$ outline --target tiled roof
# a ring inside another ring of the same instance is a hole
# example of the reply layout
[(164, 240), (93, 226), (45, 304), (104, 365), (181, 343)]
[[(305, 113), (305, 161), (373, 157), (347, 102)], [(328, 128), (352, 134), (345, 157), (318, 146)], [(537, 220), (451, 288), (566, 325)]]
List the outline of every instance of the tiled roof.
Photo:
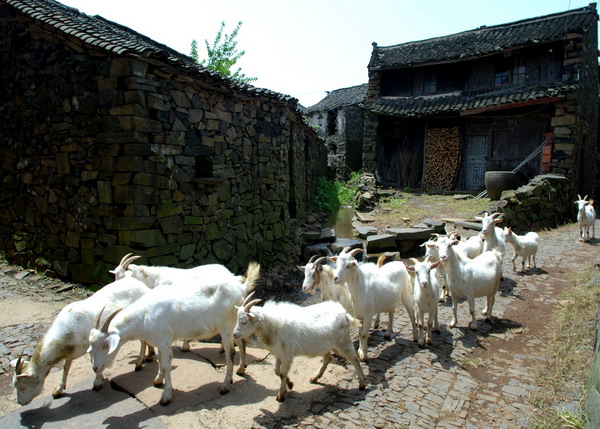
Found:
[(256, 95), (262, 95), (278, 99), (292, 100), (292, 97), (268, 90), (254, 87), (232, 79), (198, 65), (190, 58), (129, 28), (106, 19), (100, 16), (89, 16), (76, 9), (62, 4), (53, 0), (3, 0), (8, 4), (34, 20), (42, 22), (53, 27), (57, 30), (78, 39), (85, 44), (117, 54), (153, 58), (170, 64), (185, 74), (201, 79), (217, 87), (251, 92)]
[(417, 97), (382, 97), (366, 106), (368, 110), (376, 114), (406, 117), (419, 117), (447, 113), (458, 113), (471, 110), (492, 108), (510, 104), (531, 102), (563, 96), (568, 92), (578, 89), (578, 84), (553, 84), (544, 86), (526, 87), (522, 86), (482, 93), (457, 93)]
[(327, 96), (314, 105), (309, 107), (306, 109), (308, 113), (318, 111), (325, 111), (334, 110), (340, 107), (364, 103), (367, 93), (368, 84), (362, 84), (356, 86), (339, 89), (329, 92)]
[(512, 47), (523, 46), (559, 40), (568, 32), (583, 32), (592, 27), (598, 17), (594, 3), (589, 6), (565, 12), (548, 15), (490, 27), (485, 26), (472, 30), (446, 36), (385, 47), (374, 45), (368, 69), (381, 69), (398, 68), (445, 61), (450, 61), (493, 54)]

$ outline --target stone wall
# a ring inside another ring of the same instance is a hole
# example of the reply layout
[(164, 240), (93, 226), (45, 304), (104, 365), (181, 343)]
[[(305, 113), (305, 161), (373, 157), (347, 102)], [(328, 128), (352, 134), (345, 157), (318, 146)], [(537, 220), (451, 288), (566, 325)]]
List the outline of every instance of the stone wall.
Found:
[(520, 187), (516, 190), (503, 191), (500, 199), (492, 211), (499, 211), (504, 213), (504, 225), (511, 226), (516, 233), (521, 235), (530, 231), (537, 231), (562, 225), (576, 220), (576, 210), (570, 195), (570, 183), (564, 176), (556, 175), (538, 175), (526, 185)]
[(318, 177), (325, 174), (326, 147), (313, 131), (302, 123), (296, 100), (273, 93), (221, 87), (154, 58), (120, 56), (85, 44), (51, 27), (22, 18), (6, 7), (0, 7), (0, 142), (0, 184), (0, 251), (6, 251), (11, 260), (81, 282), (108, 281), (108, 271), (129, 251), (143, 256), (142, 262), (154, 265), (189, 266), (219, 261), (238, 273), (253, 259), (269, 264), (285, 260), (297, 251), (294, 236), (296, 225), (306, 214)]

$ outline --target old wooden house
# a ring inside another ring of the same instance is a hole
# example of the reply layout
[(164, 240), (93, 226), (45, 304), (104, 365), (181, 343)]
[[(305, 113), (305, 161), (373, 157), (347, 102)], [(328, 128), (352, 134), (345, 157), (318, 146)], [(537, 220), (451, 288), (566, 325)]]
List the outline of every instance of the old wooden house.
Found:
[(481, 190), (484, 186), (484, 172), (492, 170), (511, 171), (539, 147), (546, 150), (543, 163), (538, 155), (521, 168), (518, 173), (521, 183), (542, 171), (564, 174), (571, 180), (572, 189), (582, 194), (593, 192), (596, 174), (598, 118), (598, 64), (597, 15), (595, 3), (587, 7), (506, 24), (479, 28), (447, 36), (383, 47), (374, 43), (369, 66), (369, 83), (364, 138), (363, 169), (377, 172), (381, 181), (389, 185), (455, 190)]
[(251, 260), (271, 263), (285, 260), (296, 251), (295, 230), (306, 214), (319, 177), (326, 173), (326, 146), (311, 128), (306, 126), (293, 98), (275, 92), (246, 85), (196, 65), (192, 59), (137, 32), (98, 16), (89, 16), (52, 0), (0, 0), (0, 248), (14, 261), (81, 282), (109, 281), (108, 271), (129, 251), (143, 256), (142, 262), (154, 265), (187, 266), (219, 262), (240, 273)]
[(338, 179), (347, 179), (351, 172), (362, 170), (362, 149), (364, 122), (364, 103), (367, 92), (367, 83), (355, 86), (338, 89), (328, 92), (327, 96), (314, 105), (305, 109), (305, 114), (310, 125), (315, 128), (318, 134), (327, 141), (328, 148), (328, 165)]

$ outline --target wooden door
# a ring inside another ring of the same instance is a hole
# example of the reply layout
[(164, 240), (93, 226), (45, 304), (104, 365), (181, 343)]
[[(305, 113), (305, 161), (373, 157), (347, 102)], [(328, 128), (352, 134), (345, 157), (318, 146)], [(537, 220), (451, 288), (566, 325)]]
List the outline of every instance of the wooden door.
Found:
[(467, 137), (465, 176), (465, 189), (476, 190), (483, 189), (485, 185), (484, 180), (486, 169), (488, 146), (488, 135), (472, 135)]

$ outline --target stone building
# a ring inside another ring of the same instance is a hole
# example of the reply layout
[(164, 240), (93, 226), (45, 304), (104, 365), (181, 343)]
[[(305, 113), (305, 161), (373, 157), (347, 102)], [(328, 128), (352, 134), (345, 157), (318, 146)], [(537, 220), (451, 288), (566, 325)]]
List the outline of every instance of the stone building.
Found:
[(305, 125), (294, 98), (237, 82), (199, 66), (188, 57), (123, 26), (98, 16), (89, 16), (52, 0), (0, 0), (0, 196), (0, 248), (14, 261), (81, 282), (109, 281), (108, 271), (129, 251), (143, 256), (142, 262), (154, 265), (185, 266), (219, 262), (240, 273), (251, 259), (270, 264), (285, 260), (296, 251), (294, 233), (313, 196), (317, 178), (326, 172), (326, 146), (313, 130)]
[(537, 150), (547, 150), (543, 157), (536, 156), (518, 171), (521, 184), (542, 172), (563, 174), (570, 180), (572, 193), (592, 194), (595, 186), (598, 131), (598, 64), (597, 15), (595, 3), (586, 7), (505, 24), (480, 28), (446, 36), (385, 47), (374, 44), (369, 66), (369, 84), (366, 109), (363, 156), (363, 168), (367, 171), (376, 171), (384, 184), (439, 189), (480, 190), (484, 185), (484, 173), (491, 170), (510, 171)]
[(314, 105), (306, 108), (305, 112), (308, 122), (327, 143), (329, 151), (329, 166), (334, 172), (335, 177), (342, 179), (347, 179), (350, 173), (362, 169), (362, 151), (364, 120), (364, 108), (363, 104), (367, 93), (367, 83), (356, 86), (334, 90), (328, 93), (326, 97)]

